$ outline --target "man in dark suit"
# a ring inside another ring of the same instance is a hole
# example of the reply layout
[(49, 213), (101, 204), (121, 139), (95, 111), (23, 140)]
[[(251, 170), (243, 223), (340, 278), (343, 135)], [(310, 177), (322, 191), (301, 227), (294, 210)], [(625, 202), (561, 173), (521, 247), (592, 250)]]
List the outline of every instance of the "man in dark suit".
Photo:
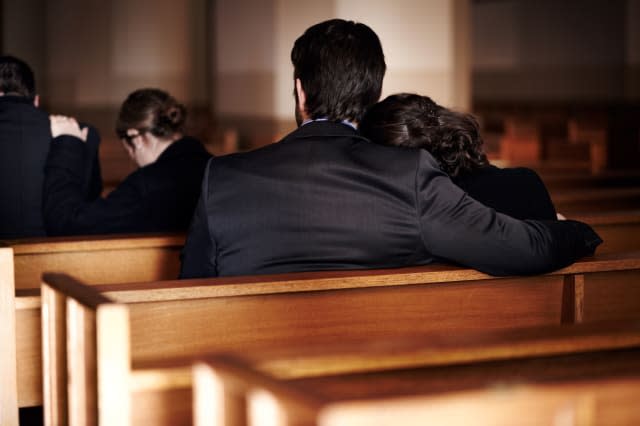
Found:
[(381, 146), (370, 142), (359, 134), (356, 128), (366, 109), (379, 99), (386, 65), (378, 36), (367, 25), (335, 19), (312, 26), (295, 42), (292, 52), (297, 119), (300, 127), (279, 142), (251, 152), (214, 158), (209, 163), (204, 177), (201, 196), (184, 249), (181, 278), (276, 273), (297, 271), (394, 267), (425, 264), (441, 259), (457, 262), (494, 275), (541, 273), (562, 267), (593, 251), (602, 240), (586, 225), (573, 221), (551, 222), (520, 221), (498, 213), (467, 196), (439, 169), (435, 160), (424, 150)]
[[(45, 164), (51, 141), (49, 115), (39, 108), (39, 97), (36, 93), (34, 74), (26, 62), (11, 56), (0, 56), (0, 238), (7, 239), (13, 238), (45, 236), (42, 209), (42, 190)], [(89, 161), (84, 171), (84, 193), (88, 199), (95, 198), (103, 190), (97, 158), (99, 137), (95, 129), (91, 127), (86, 152), (88, 158), (94, 158), (93, 162)]]

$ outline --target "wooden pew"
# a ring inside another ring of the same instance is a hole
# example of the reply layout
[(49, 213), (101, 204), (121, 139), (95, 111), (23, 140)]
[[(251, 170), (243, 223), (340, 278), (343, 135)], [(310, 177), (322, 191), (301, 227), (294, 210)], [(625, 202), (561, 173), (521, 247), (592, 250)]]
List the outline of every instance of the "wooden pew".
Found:
[[(568, 323), (639, 316), (640, 290), (636, 284), (640, 266), (640, 253), (582, 260), (561, 271), (539, 277), (495, 278), (470, 269), (440, 265), (390, 270), (339, 271), (165, 282), (132, 285), (86, 286), (65, 276), (47, 275), (43, 284), (43, 312), (50, 312), (43, 325), (43, 339), (49, 342), (44, 349), (58, 359), (64, 359), (66, 339), (60, 330), (77, 326), (77, 321), (66, 321), (70, 312), (83, 312), (75, 315), (89, 319), (87, 325), (74, 334), (87, 337), (82, 344), (92, 346), (96, 341), (98, 356), (88, 356), (88, 362), (73, 361), (85, 366), (86, 376), (97, 377), (98, 391), (90, 392), (84, 386), (77, 393), (100, 401), (100, 420), (123, 424), (129, 420), (130, 407), (127, 384), (133, 367), (138, 364), (179, 357), (200, 355), (217, 350), (241, 352), (260, 351), (279, 346), (302, 347), (312, 344), (330, 345), (339, 340), (385, 339), (397, 335), (411, 335), (433, 331), (502, 329), (536, 325)], [(52, 423), (66, 408), (64, 391), (46, 395), (46, 414)], [(64, 367), (45, 358), (44, 377), (64, 379)], [(618, 281), (620, 292), (605, 298), (601, 296)], [(109, 356), (99, 357), (101, 340), (110, 351)], [(74, 353), (91, 353), (91, 350), (75, 350)]]
[[(184, 234), (171, 233), (166, 234), (139, 234), (123, 235), (5, 240), (0, 242), (0, 247), (5, 254), (1, 271), (2, 277), (2, 291), (8, 292), (2, 303), (8, 303), (13, 308), (0, 310), (0, 333), (14, 335), (12, 339), (3, 339), (3, 343), (16, 341), (15, 345), (10, 344), (2, 351), (4, 356), (12, 358), (13, 363), (3, 362), (0, 368), (9, 369), (11, 364), (17, 365), (17, 385), (0, 389), (2, 393), (0, 413), (17, 411), (17, 408), (7, 408), (17, 396), (17, 405), (21, 407), (42, 405), (40, 310), (39, 290), (42, 272), (47, 271), (58, 271), (71, 273), (90, 283), (101, 284), (119, 282), (140, 282), (174, 278), (178, 276), (180, 264), (179, 253), (184, 243)], [(0, 424), (17, 424), (17, 420), (4, 422)], [(1, 376), (12, 381), (8, 373)]]
[(58, 271), (71, 274), (91, 284), (104, 284), (120, 282), (151, 281), (174, 278), (178, 276), (180, 266), (179, 253), (184, 243), (185, 235), (178, 233), (163, 234), (130, 234), (70, 237), (33, 238), (14, 240), (3, 240), (0, 244), (14, 249), (15, 289), (39, 289), (42, 272)]
[(307, 379), (281, 380), (256, 370), (241, 360), (219, 356), (194, 366), (194, 417), (196, 426), (223, 425), (231, 426), (250, 425), (410, 425), (441, 424), (454, 425), (471, 424), (486, 425), (541, 424), (636, 425), (640, 420), (637, 403), (640, 392), (640, 347), (624, 350), (602, 351), (455, 365), (384, 371), (374, 373), (335, 375)]
[(500, 159), (512, 164), (536, 164), (540, 162), (542, 158), (542, 145), (539, 125), (536, 121), (529, 118), (521, 117), (509, 117), (504, 120), (504, 134), (500, 139)]
[(592, 226), (597, 233), (601, 236), (604, 242), (598, 249), (598, 254), (611, 253), (616, 253), (640, 250), (640, 210), (631, 210), (627, 211), (606, 212), (586, 214), (571, 216), (568, 218), (581, 221)]
[(0, 351), (0, 425), (18, 425), (18, 418), (17, 382), (16, 365), (16, 327), (13, 260), (13, 252), (11, 248), (5, 247), (0, 247), (0, 340), (2, 347)]
[(640, 187), (634, 187), (608, 188), (585, 188), (569, 190), (554, 191), (550, 194), (557, 211), (567, 216), (571, 214), (583, 214), (587, 212), (593, 212), (616, 211), (627, 209), (634, 209), (636, 210), (640, 208)]
[(640, 186), (640, 171), (625, 170), (617, 171), (608, 171), (598, 175), (594, 175), (583, 172), (579, 172), (545, 171), (544, 168), (538, 168), (537, 170), (545, 185), (551, 193), (558, 191), (585, 188), (609, 188), (636, 187)]
[[(640, 322), (608, 322), (565, 326), (552, 326), (483, 332), (449, 334), (433, 333), (423, 335), (394, 337), (384, 340), (338, 341), (332, 345), (311, 344), (304, 347), (292, 347), (282, 346), (268, 350), (242, 353), (242, 358), (254, 368), (279, 379), (295, 379), (424, 367), (459, 365), (472, 363), (590, 352), (638, 347), (640, 343)], [(133, 411), (133, 424), (191, 424), (191, 389), (190, 366), (201, 359), (181, 358), (136, 364), (132, 370), (129, 381)], [(207, 401), (210, 410), (214, 405)]]

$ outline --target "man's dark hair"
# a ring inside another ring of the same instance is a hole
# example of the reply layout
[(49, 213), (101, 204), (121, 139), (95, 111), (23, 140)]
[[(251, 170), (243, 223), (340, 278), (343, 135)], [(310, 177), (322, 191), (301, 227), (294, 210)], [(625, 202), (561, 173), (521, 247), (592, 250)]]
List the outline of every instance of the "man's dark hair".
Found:
[(480, 135), (478, 122), (472, 115), (456, 112), (440, 106), (428, 97), (403, 93), (390, 96), (370, 108), (359, 127), (362, 134), (374, 142), (381, 144), (425, 149), (430, 152), (446, 173), (453, 177), (487, 166), (489, 163), (483, 149), (483, 141)]
[(0, 57), (0, 91), (7, 95), (15, 95), (33, 98), (36, 94), (35, 89), (35, 80), (33, 72), (27, 63), (13, 56), (5, 55)]
[(382, 82), (386, 68), (381, 44), (377, 35), (365, 24), (337, 19), (333, 19), (315, 25), (309, 28), (296, 40), (291, 53), (291, 58), (294, 68), (294, 79), (300, 79), (306, 96), (306, 112), (312, 119), (325, 118), (332, 121), (350, 120), (356, 123), (360, 122), (367, 108), (377, 102), (381, 94)]

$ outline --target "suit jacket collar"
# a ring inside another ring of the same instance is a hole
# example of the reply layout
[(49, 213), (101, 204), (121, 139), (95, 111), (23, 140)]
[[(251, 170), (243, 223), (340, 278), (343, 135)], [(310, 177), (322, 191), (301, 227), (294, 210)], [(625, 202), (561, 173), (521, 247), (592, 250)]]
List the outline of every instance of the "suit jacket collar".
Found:
[(26, 97), (20, 96), (8, 95), (0, 96), (0, 106), (5, 106), (9, 107), (15, 105), (25, 105), (30, 107), (35, 108), (33, 98)]
[(339, 122), (323, 121), (316, 121), (305, 124), (288, 135), (282, 142), (286, 142), (304, 138), (330, 138), (334, 137), (341, 138), (348, 137), (362, 139), (368, 141), (368, 139), (364, 138), (357, 130), (348, 125)]

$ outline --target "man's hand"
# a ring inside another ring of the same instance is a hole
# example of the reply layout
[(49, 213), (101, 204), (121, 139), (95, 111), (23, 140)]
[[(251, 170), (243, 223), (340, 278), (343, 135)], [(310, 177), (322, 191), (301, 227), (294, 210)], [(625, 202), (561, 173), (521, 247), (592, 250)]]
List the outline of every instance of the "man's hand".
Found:
[(50, 117), (51, 131), (53, 138), (63, 135), (68, 135), (76, 137), (86, 143), (88, 132), (88, 126), (81, 129), (75, 118), (58, 115), (51, 115)]

